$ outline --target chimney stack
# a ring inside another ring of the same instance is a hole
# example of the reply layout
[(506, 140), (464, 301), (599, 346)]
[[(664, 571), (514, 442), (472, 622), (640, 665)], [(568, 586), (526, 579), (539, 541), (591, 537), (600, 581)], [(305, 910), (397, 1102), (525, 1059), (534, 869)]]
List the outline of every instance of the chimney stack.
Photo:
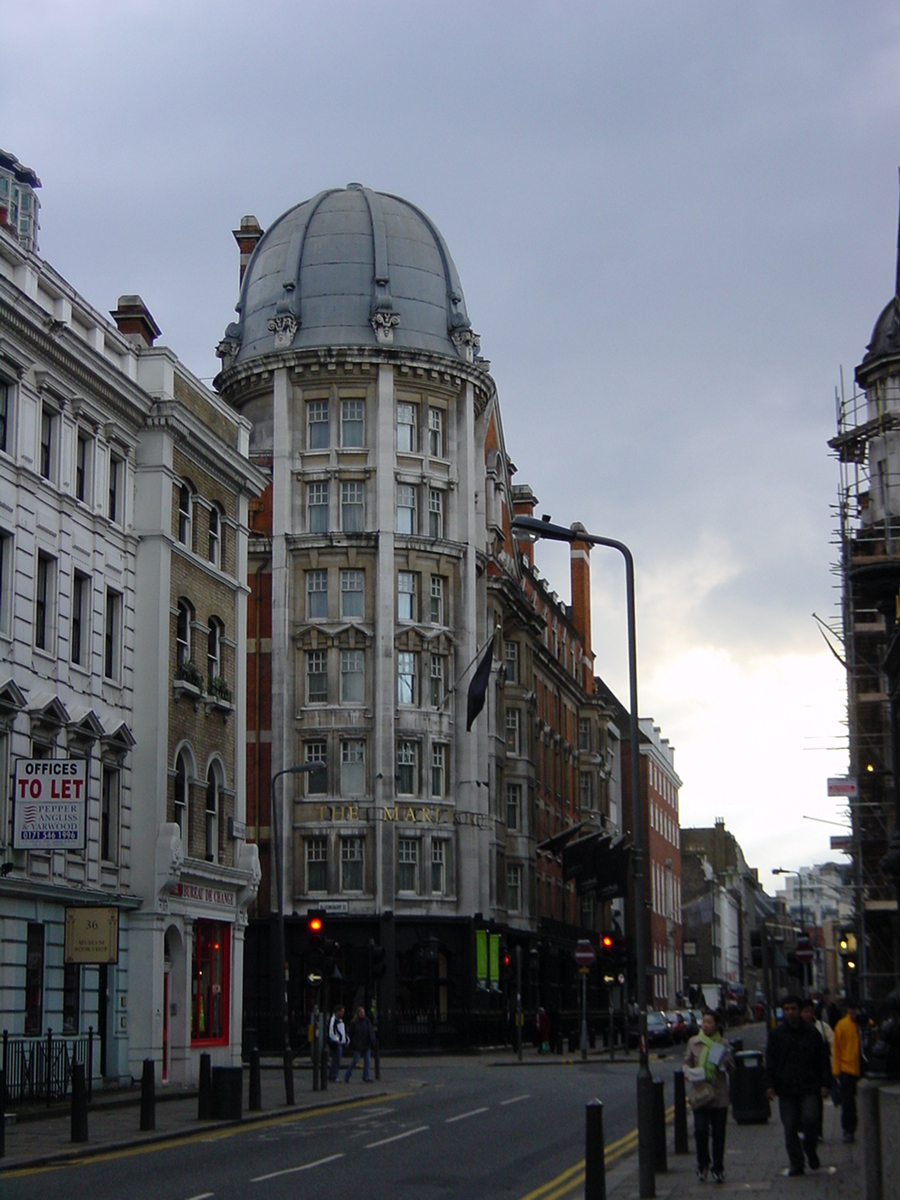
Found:
[(252, 215), (245, 215), (241, 220), (239, 229), (233, 231), (233, 235), (238, 245), (240, 252), (239, 282), (242, 283), (245, 271), (256, 246), (264, 232), (260, 226), (256, 217)]
[(123, 295), (118, 298), (117, 309), (110, 312), (120, 333), (135, 345), (151, 347), (161, 332), (145, 304), (139, 295)]
[(573, 623), (583, 643), (582, 685), (588, 694), (594, 694), (594, 679), (591, 634), (591, 590), (590, 567), (590, 545), (579, 541), (571, 542), (570, 558), (572, 617)]
[[(533, 517), (535, 508), (539, 501), (528, 484), (513, 484), (512, 493), (514, 516), (522, 516)], [(527, 540), (518, 540), (519, 549), (524, 559), (530, 567), (534, 568), (534, 543)]]

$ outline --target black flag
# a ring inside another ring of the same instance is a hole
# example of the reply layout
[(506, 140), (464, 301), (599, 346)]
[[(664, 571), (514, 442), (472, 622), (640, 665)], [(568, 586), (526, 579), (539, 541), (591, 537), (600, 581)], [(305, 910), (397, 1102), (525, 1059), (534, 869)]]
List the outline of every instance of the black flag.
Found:
[(485, 652), (472, 677), (467, 694), (467, 717), (466, 732), (470, 731), (473, 723), (484, 706), (493, 658), (494, 636), (492, 636)]

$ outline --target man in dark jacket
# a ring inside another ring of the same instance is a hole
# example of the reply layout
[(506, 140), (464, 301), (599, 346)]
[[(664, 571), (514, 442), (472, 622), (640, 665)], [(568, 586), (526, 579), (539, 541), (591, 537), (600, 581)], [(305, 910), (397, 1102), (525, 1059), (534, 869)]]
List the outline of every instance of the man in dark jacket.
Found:
[(370, 1064), (371, 1052), (375, 1047), (375, 1034), (374, 1029), (363, 1007), (359, 1006), (351, 1024), (349, 1034), (352, 1059), (344, 1077), (344, 1082), (349, 1083), (352, 1074), (359, 1060), (363, 1058), (363, 1069), (362, 1082), (371, 1083)]
[[(785, 1144), (790, 1163), (789, 1175), (798, 1176), (804, 1174), (804, 1150), (811, 1170), (821, 1166), (816, 1151), (819, 1114), (819, 1097), (828, 1096), (830, 1071), (823, 1039), (812, 1026), (801, 1020), (799, 997), (787, 996), (783, 1002), (784, 1021), (770, 1032), (766, 1052), (767, 1094), (770, 1100), (778, 1095), (780, 1118), (784, 1128)], [(801, 1130), (803, 1135), (802, 1147), (799, 1136)]]

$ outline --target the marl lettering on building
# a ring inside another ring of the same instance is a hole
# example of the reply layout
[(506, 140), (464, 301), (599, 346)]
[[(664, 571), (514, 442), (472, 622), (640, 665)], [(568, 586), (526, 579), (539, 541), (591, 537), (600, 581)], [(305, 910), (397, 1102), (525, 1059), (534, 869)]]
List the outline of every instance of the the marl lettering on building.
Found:
[(489, 829), (492, 819), (486, 814), (454, 810), (448, 807), (423, 805), (407, 805), (361, 806), (357, 804), (319, 804), (307, 812), (307, 820), (318, 822), (369, 822), (376, 820), (427, 825), (465, 825)]

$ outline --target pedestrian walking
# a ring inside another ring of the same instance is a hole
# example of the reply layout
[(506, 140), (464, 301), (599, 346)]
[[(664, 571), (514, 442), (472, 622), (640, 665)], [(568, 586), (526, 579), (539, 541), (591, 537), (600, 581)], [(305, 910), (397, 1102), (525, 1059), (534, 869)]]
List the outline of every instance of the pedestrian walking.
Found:
[[(702, 1012), (701, 1031), (687, 1042), (683, 1070), (690, 1087), (688, 1096), (694, 1115), (698, 1179), (705, 1180), (712, 1165), (712, 1178), (715, 1183), (724, 1184), (724, 1153), (729, 1096), (728, 1077), (733, 1070), (734, 1063), (729, 1043), (723, 1039), (718, 1029), (715, 1014), (707, 1007)], [(712, 1137), (712, 1162), (710, 1158), (710, 1133)]]
[(856, 1019), (858, 1006), (852, 1001), (847, 1004), (847, 1012), (835, 1025), (831, 1065), (832, 1073), (839, 1085), (841, 1105), (841, 1121), (844, 1143), (853, 1143), (858, 1122), (856, 1098), (857, 1085), (860, 1074), (860, 1039)]
[[(799, 996), (789, 994), (782, 1002), (784, 1019), (770, 1032), (766, 1050), (767, 1097), (771, 1100), (777, 1095), (779, 1100), (779, 1114), (784, 1130), (785, 1143), (790, 1165), (789, 1176), (804, 1175), (804, 1153), (811, 1169), (816, 1170), (821, 1165), (816, 1150), (818, 1138), (819, 1099), (828, 1095), (829, 1071), (822, 1038), (811, 1024), (801, 1020)], [(803, 1132), (802, 1146), (799, 1134)]]
[(327, 1032), (327, 1037), (330, 1055), (329, 1072), (329, 1081), (337, 1082), (340, 1071), (343, 1047), (349, 1043), (344, 1022), (344, 1006), (338, 1003), (329, 1021)]
[(367, 1083), (373, 1082), (370, 1073), (371, 1052), (375, 1046), (375, 1032), (371, 1022), (361, 1005), (357, 1010), (349, 1030), (349, 1042), (352, 1053), (352, 1059), (344, 1077), (344, 1082), (349, 1083), (352, 1074), (358, 1062), (363, 1058), (363, 1069), (362, 1082)]

